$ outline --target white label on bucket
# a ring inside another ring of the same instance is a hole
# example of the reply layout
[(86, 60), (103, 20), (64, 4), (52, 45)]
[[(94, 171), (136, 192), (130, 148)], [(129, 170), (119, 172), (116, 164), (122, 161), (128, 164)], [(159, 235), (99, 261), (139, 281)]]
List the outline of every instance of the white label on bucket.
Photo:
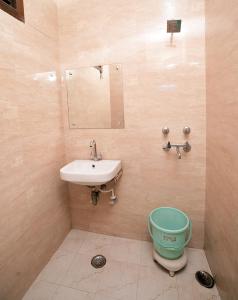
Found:
[(174, 242), (176, 241), (176, 237), (175, 236), (171, 236), (163, 235), (163, 239), (167, 241)]

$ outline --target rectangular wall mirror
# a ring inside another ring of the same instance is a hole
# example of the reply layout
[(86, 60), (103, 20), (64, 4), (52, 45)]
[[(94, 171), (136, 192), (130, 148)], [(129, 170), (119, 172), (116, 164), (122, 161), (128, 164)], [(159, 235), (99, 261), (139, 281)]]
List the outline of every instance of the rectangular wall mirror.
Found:
[(118, 64), (114, 64), (110, 65), (101, 65), (89, 67), (85, 67), (78, 69), (66, 70), (66, 79), (68, 102), (69, 124), (69, 128), (124, 128), (124, 114), (123, 91), (123, 80), (122, 65)]

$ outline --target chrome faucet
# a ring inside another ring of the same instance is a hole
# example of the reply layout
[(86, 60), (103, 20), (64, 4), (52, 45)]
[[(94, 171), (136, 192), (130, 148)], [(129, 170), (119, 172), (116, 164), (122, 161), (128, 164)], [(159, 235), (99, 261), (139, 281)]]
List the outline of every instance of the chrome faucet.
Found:
[(92, 160), (97, 161), (102, 159), (102, 155), (99, 153), (98, 155), (97, 151), (96, 142), (95, 140), (91, 140), (90, 143), (91, 152), (90, 156)]
[(181, 159), (181, 153), (179, 147), (180, 146), (176, 146), (176, 150), (178, 159)]
[(188, 152), (191, 151), (191, 146), (187, 140), (184, 144), (172, 144), (169, 142), (165, 145), (163, 146), (163, 150), (166, 151), (170, 151), (171, 148), (175, 148), (176, 150), (177, 155), (178, 159), (181, 159), (181, 155), (180, 148), (182, 148), (184, 152)]

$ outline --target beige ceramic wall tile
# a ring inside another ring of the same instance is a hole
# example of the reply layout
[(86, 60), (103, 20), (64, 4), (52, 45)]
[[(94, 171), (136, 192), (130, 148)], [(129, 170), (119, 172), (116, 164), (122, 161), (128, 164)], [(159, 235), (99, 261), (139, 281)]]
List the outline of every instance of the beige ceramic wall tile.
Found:
[(58, 31), (57, 24), (58, 26), (57, 15), (57, 9), (56, 4), (54, 0), (50, 1), (46, 0), (38, 1), (25, 0), (24, 2), (25, 12), (25, 18), (28, 24), (41, 32), (46, 35), (55, 40), (59, 39), (58, 38)]
[(36, 3), (32, 1), (25, 1), (26, 22), (22, 23), (4, 12), (0, 11), (0, 116), (0, 146), (1, 150), (0, 161), (1, 166), (0, 177), (0, 298), (4, 300), (16, 300), (21, 299), (26, 290), (43, 267), (61, 242), (70, 227), (70, 218), (67, 205), (67, 186), (59, 178), (59, 169), (64, 163), (63, 127), (56, 71), (58, 67), (58, 56), (56, 26), (56, 10), (54, 1), (47, 1)]
[[(194, 223), (194, 234), (191, 246), (203, 247), (205, 192), (205, 99), (204, 34), (204, 1), (134, 1), (120, 1), (120, 7), (117, 1), (108, 1), (100, 2), (95, 1), (79, 2), (75, 0), (68, 2), (58, 0), (58, 7), (61, 61), (62, 73), (64, 69), (113, 63), (122, 63), (123, 70), (125, 129), (119, 130), (69, 130), (67, 123), (67, 110), (65, 106), (65, 136), (67, 161), (89, 158), (89, 139), (96, 139), (98, 147), (105, 159), (122, 159), (124, 173), (117, 188), (118, 202), (113, 208), (109, 206), (107, 197), (103, 197), (97, 208), (90, 205), (90, 191), (83, 187), (70, 185), (72, 223), (74, 227), (115, 235), (139, 239), (148, 239), (146, 224), (147, 216), (153, 208), (163, 205), (169, 205), (182, 209), (191, 216)], [(192, 151), (178, 160), (174, 152), (166, 153), (162, 151), (162, 145), (169, 140), (179, 143), (186, 141), (181, 129), (186, 125), (192, 126), (192, 133), (188, 138), (192, 145)], [(170, 35), (166, 33), (166, 21), (171, 18), (182, 18), (182, 32), (174, 35), (174, 42), (170, 46)], [(161, 131), (162, 126), (170, 126), (171, 132), (168, 139), (162, 136)], [(62, 93), (66, 104), (66, 93), (64, 88)]]
[[(96, 1), (80, 2), (73, 0), (67, 2), (59, 0), (58, 7), (62, 69), (102, 64), (123, 63), (124, 74), (125, 130), (81, 130), (71, 131), (65, 128), (67, 161), (78, 158), (89, 158), (89, 139), (95, 138), (105, 158), (122, 158), (124, 174), (118, 186), (119, 201), (117, 206), (109, 207), (105, 196), (97, 208), (90, 206), (88, 191), (77, 186), (70, 186), (73, 226), (84, 229), (140, 239), (147, 239), (146, 218), (150, 210), (157, 206), (169, 204), (183, 209), (190, 214), (194, 222), (194, 245), (201, 247), (203, 243), (205, 133), (204, 58), (204, 32), (203, 1), (184, 1), (170, 5), (165, 1), (121, 1), (119, 7), (117, 1), (106, 1), (102, 4)], [(56, 248), (69, 226), (66, 185), (58, 179), (58, 171), (64, 162), (64, 150), (62, 141), (61, 104), (59, 98), (57, 68), (58, 61), (55, 1), (34, 2), (25, 0), (26, 24), (21, 23), (0, 10), (1, 42), (0, 46), (1, 90), (0, 96), (1, 128), (1, 162), (8, 174), (1, 172), (1, 223), (8, 231), (1, 231), (0, 249), (5, 253), (1, 261), (1, 299), (19, 299), (32, 280)], [(172, 129), (170, 139), (181, 142), (185, 139), (180, 130), (187, 124), (192, 127), (191, 142), (194, 150), (178, 161), (173, 153), (167, 154), (160, 149), (165, 140), (161, 135), (161, 126), (168, 125)], [(175, 36), (173, 47), (169, 46), (169, 35), (165, 34), (166, 18), (183, 18), (183, 32)], [(66, 112), (66, 100), (64, 96), (63, 106)], [(16, 210), (20, 215), (14, 218)], [(63, 117), (67, 124), (67, 115)], [(14, 227), (18, 228), (12, 233)]]
[[(206, 223), (205, 239), (206, 253), (212, 270), (216, 276), (217, 284), (223, 300), (237, 299), (238, 295), (238, 289), (237, 285), (238, 279), (237, 271), (238, 267), (237, 252), (238, 239), (237, 198), (237, 155), (238, 143), (236, 138), (238, 128), (237, 121), (238, 113), (237, 102), (238, 88), (237, 84), (238, 68), (238, 54), (237, 47), (238, 36), (236, 29), (238, 9), (237, 4), (234, 0), (227, 3), (220, 1), (206, 1), (206, 40), (207, 46), (206, 50), (207, 68), (207, 178)], [(226, 145), (232, 145), (230, 148)]]

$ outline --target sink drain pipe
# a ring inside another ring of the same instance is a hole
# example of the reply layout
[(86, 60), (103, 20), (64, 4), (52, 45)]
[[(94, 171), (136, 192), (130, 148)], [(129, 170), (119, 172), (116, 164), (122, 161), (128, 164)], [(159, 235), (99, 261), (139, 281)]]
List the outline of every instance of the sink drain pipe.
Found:
[(111, 193), (110, 200), (109, 204), (113, 205), (115, 204), (117, 200), (117, 196), (116, 196), (113, 188), (108, 190), (102, 188), (103, 186), (100, 188), (96, 187), (95, 186), (91, 192), (91, 198), (92, 204), (96, 206), (99, 199), (99, 196), (100, 192), (103, 193)]
[[(108, 189), (106, 189), (106, 185), (104, 184), (105, 185), (91, 187), (92, 188), (91, 195), (91, 201), (94, 206), (96, 206), (98, 202), (100, 193), (111, 193), (110, 200), (109, 204), (114, 205), (117, 201), (118, 199), (116, 195), (115, 196), (114, 188)], [(118, 174), (109, 182), (115, 184), (118, 182), (122, 175), (123, 171), (121, 169)]]
[(102, 189), (98, 189), (99, 192), (104, 193), (111, 193), (110, 200), (110, 202), (108, 202), (112, 205), (114, 205), (115, 204), (117, 200), (117, 196), (116, 196), (113, 188), (108, 190)]

